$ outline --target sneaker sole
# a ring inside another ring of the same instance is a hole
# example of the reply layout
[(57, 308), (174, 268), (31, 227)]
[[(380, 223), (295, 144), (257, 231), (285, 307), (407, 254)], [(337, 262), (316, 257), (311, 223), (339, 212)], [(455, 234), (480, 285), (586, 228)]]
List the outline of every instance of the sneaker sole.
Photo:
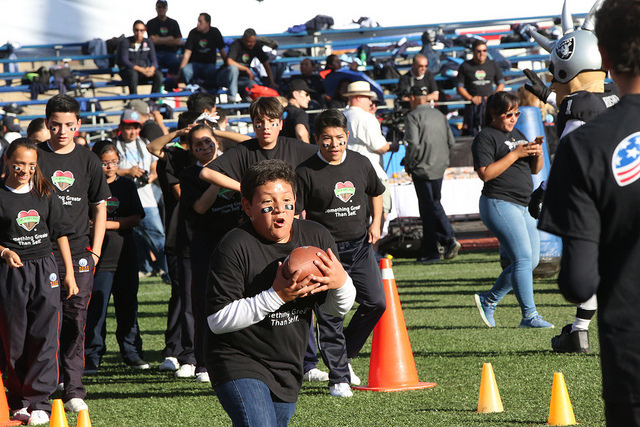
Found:
[(491, 328), (496, 327), (490, 323), (486, 317), (486, 316), (482, 307), (482, 304), (480, 300), (480, 295), (478, 294), (474, 294), (474, 299), (476, 306), (478, 309), (480, 315), (483, 322), (487, 327)]
[(458, 255), (459, 251), (461, 248), (461, 244), (458, 242), (456, 242), (456, 244), (449, 252), (445, 254), (444, 259), (449, 260), (454, 258)]

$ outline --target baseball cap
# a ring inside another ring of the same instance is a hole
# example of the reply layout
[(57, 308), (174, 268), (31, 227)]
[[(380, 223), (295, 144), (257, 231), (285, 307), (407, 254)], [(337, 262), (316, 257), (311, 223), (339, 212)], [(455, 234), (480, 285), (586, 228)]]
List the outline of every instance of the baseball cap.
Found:
[(2, 120), (3, 125), (6, 127), (9, 132), (20, 132), (21, 130), (20, 121), (18, 117), (17, 116), (9, 115), (5, 115)]
[(146, 114), (146, 115), (150, 114), (150, 108), (148, 103), (139, 99), (133, 99), (135, 100), (131, 100), (127, 105), (126, 108), (134, 110), (139, 113), (142, 114)]
[(289, 84), (290, 90), (293, 91), (298, 91), (302, 90), (307, 92), (308, 93), (314, 93), (315, 91), (309, 87), (305, 80), (301, 79), (293, 79)]
[(416, 96), (427, 96), (429, 92), (428, 91), (427, 87), (423, 86), (413, 86), (412, 88), (411, 86), (410, 94)]
[(166, 6), (168, 5), (167, 0), (157, 0), (156, 3), (156, 5), (160, 4), (164, 4), (162, 5)]
[(136, 111), (131, 109), (125, 109), (121, 117), (121, 123), (134, 124), (142, 125), (141, 118), (140, 114)]

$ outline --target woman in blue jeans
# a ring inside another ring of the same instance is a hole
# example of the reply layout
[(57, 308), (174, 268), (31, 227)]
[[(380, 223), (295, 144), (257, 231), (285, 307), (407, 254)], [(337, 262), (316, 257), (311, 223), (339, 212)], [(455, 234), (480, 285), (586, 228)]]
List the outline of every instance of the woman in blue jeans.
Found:
[(481, 218), (487, 227), (499, 240), (502, 250), (510, 262), (498, 278), (490, 291), (473, 295), (483, 321), (489, 327), (495, 327), (494, 313), (497, 305), (508, 292), (513, 289), (520, 306), (522, 314), (521, 328), (553, 328), (552, 324), (544, 320), (536, 309), (533, 296), (533, 269), (538, 265), (540, 244), (535, 220), (530, 216), (527, 207), (533, 187), (531, 175), (539, 172), (543, 165), (542, 147), (538, 141), (528, 142), (523, 134), (514, 128), (519, 115), (517, 98), (508, 92), (497, 92), (488, 99), (485, 117), (485, 127), (476, 137), (472, 145), (474, 168), (484, 183), (479, 205)]

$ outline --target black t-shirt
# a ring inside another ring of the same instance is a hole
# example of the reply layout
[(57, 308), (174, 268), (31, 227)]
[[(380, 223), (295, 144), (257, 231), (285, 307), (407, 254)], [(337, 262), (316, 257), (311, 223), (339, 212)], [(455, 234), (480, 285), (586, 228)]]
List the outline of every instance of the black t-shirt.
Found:
[(89, 215), (89, 206), (105, 200), (111, 195), (98, 158), (94, 153), (76, 145), (73, 151), (67, 154), (58, 154), (52, 151), (47, 142), (38, 144), (40, 152), (38, 163), (45, 177), (52, 182), (61, 201), (65, 212), (74, 229), (73, 233), (68, 236), (71, 252), (74, 257), (88, 254), (86, 249), (90, 242)]
[[(148, 36), (156, 35), (161, 37), (165, 37), (169, 36), (178, 38), (182, 38), (182, 34), (178, 22), (172, 19), (167, 17), (165, 21), (160, 20), (157, 16), (147, 22), (146, 27)], [(179, 48), (178, 46), (171, 46), (155, 44), (156, 51), (177, 52)]]
[[(268, 60), (268, 57), (262, 49), (262, 44), (258, 41), (252, 49), (247, 49), (242, 43), (240, 39), (235, 39), (229, 47), (228, 57), (245, 66), (249, 67), (253, 59), (257, 57), (259, 61), (264, 62)], [(241, 71), (239, 75), (247, 75), (246, 71)]]
[(252, 139), (238, 144), (226, 151), (224, 155), (217, 158), (206, 166), (207, 167), (225, 174), (237, 181), (240, 181), (245, 172), (250, 166), (263, 160), (272, 159), (279, 159), (288, 162), (294, 169), (301, 163), (316, 153), (319, 148), (315, 145), (311, 145), (295, 139), (279, 136), (276, 145), (273, 149), (265, 150), (260, 147), (257, 139)]
[(296, 171), (298, 178), (297, 201), (297, 211), (306, 210), (306, 218), (318, 222), (327, 228), (337, 242), (360, 239), (367, 233), (369, 219), (367, 214), (369, 197), (381, 195), (385, 189), (368, 159), (356, 152), (346, 150), (347, 155), (341, 164), (333, 165), (327, 163), (317, 155), (309, 159), (300, 165)]
[(557, 123), (557, 132), (560, 137), (563, 133), (567, 122), (571, 120), (577, 120), (585, 122), (589, 121), (610, 107), (616, 104), (619, 100), (618, 96), (610, 91), (606, 91), (603, 93), (596, 93), (585, 91), (578, 91), (567, 96), (562, 102), (558, 110)]
[(293, 138), (297, 138), (295, 129), (298, 124), (303, 124), (310, 134), (309, 119), (307, 113), (303, 110), (290, 104), (284, 109), (283, 122), (283, 127), (281, 133), (282, 136)]
[(223, 38), (219, 30), (215, 27), (210, 27), (210, 30), (205, 34), (198, 31), (195, 28), (190, 31), (184, 48), (192, 51), (190, 62), (197, 63), (216, 63), (216, 49), (224, 50), (224, 43)]
[(405, 96), (409, 96), (412, 87), (417, 86), (426, 87), (429, 93), (431, 93), (439, 90), (438, 86), (432, 73), (428, 69), (422, 79), (417, 79), (412, 73), (410, 69), (406, 74), (402, 75), (399, 79), (397, 93), (397, 95), (401, 97)]
[(487, 59), (484, 64), (478, 64), (471, 60), (465, 61), (459, 68), (457, 77), (458, 85), (462, 84), (471, 96), (490, 96), (494, 91), (493, 84), (497, 85), (504, 82), (504, 77), (497, 63), (491, 60)]
[(561, 140), (551, 169), (538, 228), (558, 235), (597, 243), (599, 247), (598, 265), (600, 281), (597, 293), (599, 312), (598, 316), (602, 364), (603, 396), (606, 402), (640, 404), (640, 287), (637, 282), (640, 275), (640, 186), (640, 120), (640, 95), (626, 95), (620, 102), (574, 131)]
[(200, 214), (194, 211), (193, 204), (211, 185), (198, 177), (203, 166), (193, 165), (183, 170), (180, 176), (181, 194), (180, 206), (186, 212), (185, 217), (194, 236), (205, 238), (213, 243), (218, 241), (230, 230), (238, 225), (242, 213), (241, 198), (239, 192), (221, 188), (215, 201), (206, 213)]
[[(482, 194), (488, 197), (502, 200), (525, 206), (528, 204), (533, 187), (529, 159), (525, 157), (519, 159), (497, 177), (484, 183)], [(506, 133), (493, 127), (487, 126), (475, 138), (472, 144), (472, 151), (474, 163), (474, 169), (477, 170), (481, 167), (485, 167), (505, 156), (519, 145), (528, 142), (525, 137), (519, 130), (515, 129), (511, 132)]]
[[(134, 215), (139, 215), (143, 218), (145, 214), (139, 198), (136, 185), (131, 179), (124, 177), (119, 177), (113, 182), (108, 184), (112, 195), (107, 200), (107, 220), (112, 221), (116, 221), (122, 218)], [(134, 262), (136, 254), (132, 231), (132, 229), (126, 230), (107, 230), (104, 238), (101, 255), (96, 271), (116, 271), (118, 266), (119, 260)]]
[[(327, 293), (321, 293), (284, 304), (279, 310), (268, 315), (260, 322), (238, 331), (224, 334), (213, 334), (208, 328), (207, 351), (207, 362), (214, 385), (242, 378), (253, 378), (263, 381), (276, 396), (286, 402), (295, 402), (301, 385), (303, 359), (307, 343), (313, 304), (324, 302)], [(316, 246), (326, 250), (330, 248), (337, 254), (337, 248), (329, 232), (322, 226), (312, 221), (294, 220), (291, 241), (281, 244), (268, 241), (257, 235), (250, 222), (238, 227), (225, 235), (211, 257), (207, 288), (207, 315), (211, 315), (236, 300), (256, 295), (272, 286), (278, 265), (294, 248), (307, 245)]]
[[(165, 252), (170, 255), (177, 254), (188, 255), (188, 248), (183, 248), (183, 244), (179, 243), (179, 236), (186, 233), (184, 221), (180, 222), (174, 214), (179, 205), (179, 200), (176, 198), (172, 189), (174, 185), (179, 185), (179, 176), (182, 170), (195, 162), (189, 151), (175, 145), (171, 145), (163, 148), (165, 154), (163, 159), (158, 161), (157, 166), (158, 181), (163, 194), (165, 217)], [(187, 250), (186, 254), (182, 252), (182, 249)]]
[(46, 256), (52, 252), (52, 246), (51, 242), (62, 236), (69, 235), (72, 231), (72, 227), (63, 211), (61, 202), (54, 194), (40, 198), (31, 193), (21, 194), (14, 193), (5, 186), (3, 181), (0, 181), (0, 244), (18, 254), (22, 260), (34, 259)]

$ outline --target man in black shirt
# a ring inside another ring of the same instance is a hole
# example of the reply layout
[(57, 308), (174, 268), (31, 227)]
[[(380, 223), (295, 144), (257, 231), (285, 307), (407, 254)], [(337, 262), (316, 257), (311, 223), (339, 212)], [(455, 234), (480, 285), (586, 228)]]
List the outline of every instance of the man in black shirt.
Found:
[[(473, 136), (477, 135), (481, 129), (487, 98), (493, 93), (503, 90), (504, 86), (504, 79), (501, 70), (495, 62), (487, 58), (487, 44), (482, 40), (474, 40), (472, 47), (473, 59), (463, 62), (458, 71), (457, 82), (457, 92), (466, 100), (472, 102), (466, 105), (464, 115), (463, 134)], [(495, 91), (493, 88), (495, 83)]]
[(218, 28), (211, 26), (211, 16), (206, 13), (201, 13), (198, 18), (198, 22), (196, 27), (190, 31), (186, 41), (184, 55), (180, 67), (185, 83), (190, 84), (198, 80), (215, 86), (216, 78), (216, 48), (224, 62), (226, 63), (227, 57), (222, 36)]
[(226, 151), (224, 156), (219, 157), (203, 168), (200, 174), (200, 178), (210, 183), (236, 191), (240, 191), (240, 181), (248, 168), (255, 163), (268, 159), (280, 159), (286, 161), (294, 168), (317, 152), (317, 146), (304, 143), (298, 140), (278, 135), (282, 127), (283, 106), (275, 97), (260, 97), (253, 102), (249, 109), (256, 137), (247, 141), (239, 143)]
[(323, 80), (316, 71), (315, 63), (309, 58), (304, 58), (300, 63), (300, 74), (291, 75), (291, 81), (298, 79), (303, 79), (312, 90), (310, 94), (312, 99), (310, 108), (315, 109), (319, 108), (325, 103), (324, 94), (324, 89), (322, 81)]
[(310, 138), (309, 119), (307, 114), (304, 110), (308, 108), (310, 100), (310, 95), (312, 91), (303, 79), (297, 79), (291, 81), (289, 85), (289, 90), (287, 96), (288, 104), (284, 111), (284, 123), (281, 135), (292, 138), (296, 138), (309, 144)]
[(265, 69), (269, 80), (269, 86), (275, 88), (276, 86), (270, 65), (267, 57), (262, 48), (262, 44), (257, 41), (257, 34), (252, 28), (248, 28), (244, 33), (241, 39), (235, 40), (229, 48), (228, 57), (226, 61), (227, 67), (225, 76), (221, 78), (220, 83), (228, 87), (230, 96), (232, 100), (237, 100), (237, 95), (243, 96), (247, 95), (246, 91), (256, 84), (256, 77), (251, 69), (251, 63), (255, 57), (261, 62)]
[(411, 88), (417, 86), (427, 88), (427, 101), (437, 101), (439, 97), (439, 90), (433, 75), (428, 69), (428, 58), (422, 54), (416, 54), (413, 59), (411, 69), (405, 74), (399, 78), (397, 96), (403, 101), (409, 101), (409, 99)]
[(183, 46), (182, 35), (178, 22), (166, 16), (168, 5), (166, 0), (157, 0), (156, 7), (157, 16), (147, 22), (147, 33), (149, 37), (153, 42), (156, 48), (156, 54), (159, 65), (163, 68), (168, 68), (170, 74), (177, 74), (181, 60), (178, 55), (178, 51)]
[(151, 92), (154, 93), (160, 92), (162, 84), (162, 75), (159, 69), (154, 45), (152, 41), (144, 37), (146, 29), (145, 25), (141, 20), (136, 20), (133, 25), (134, 35), (123, 39), (118, 46), (118, 60), (119, 72), (124, 82), (128, 85), (130, 94), (137, 94), (137, 86), (139, 82), (152, 80), (152, 85)]
[(633, 0), (606, 0), (596, 15), (595, 27), (603, 68), (609, 71), (620, 92), (621, 101), (561, 139), (550, 174), (538, 228), (562, 236), (563, 250), (558, 283), (563, 294), (571, 303), (584, 302), (597, 292), (599, 313), (598, 317), (604, 402), (607, 426), (640, 426), (640, 319), (637, 279), (640, 275), (639, 263), (640, 209), (640, 184), (638, 171), (640, 96), (640, 61), (635, 51), (640, 42), (640, 28), (636, 25), (640, 17), (640, 4)]

